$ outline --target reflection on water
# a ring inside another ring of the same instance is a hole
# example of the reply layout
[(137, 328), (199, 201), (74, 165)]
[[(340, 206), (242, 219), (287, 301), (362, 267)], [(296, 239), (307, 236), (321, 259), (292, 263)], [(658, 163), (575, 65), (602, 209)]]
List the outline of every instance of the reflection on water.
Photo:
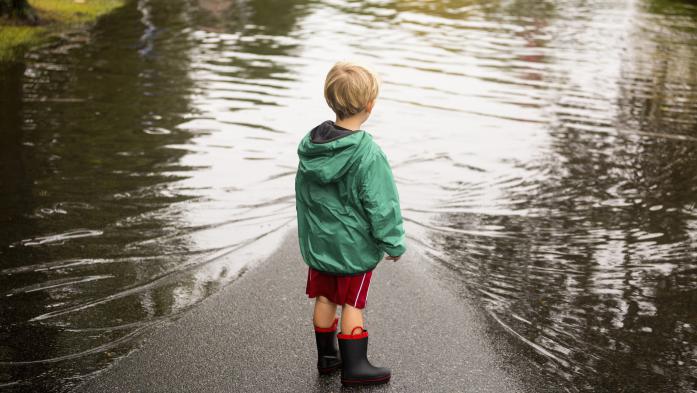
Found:
[(129, 351), (139, 333), (172, 319), (234, 280), (250, 262), (267, 256), (294, 217), (293, 178), (297, 163), (295, 148), (303, 133), (331, 116), (321, 96), (323, 76), (335, 59), (352, 58), (370, 62), (385, 81), (374, 117), (365, 125), (390, 157), (399, 186), (410, 241), (449, 269), (463, 294), (476, 300), (512, 338), (533, 351), (532, 359), (566, 391), (690, 391), (697, 388), (697, 261), (697, 7), (671, 1), (524, 1), (494, 2), (211, 0), (184, 1), (139, 0), (106, 17), (91, 32), (77, 33), (29, 53), (22, 64), (2, 65), (0, 120), (0, 297), (0, 383), (18, 390), (65, 391)]

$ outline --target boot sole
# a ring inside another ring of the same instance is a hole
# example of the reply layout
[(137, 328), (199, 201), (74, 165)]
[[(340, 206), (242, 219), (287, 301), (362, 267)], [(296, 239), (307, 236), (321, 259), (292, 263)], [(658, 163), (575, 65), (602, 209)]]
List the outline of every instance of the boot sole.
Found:
[(369, 385), (373, 385), (385, 383), (389, 382), (391, 375), (387, 375), (389, 376), (371, 379), (341, 379), (342, 385), (347, 386)]
[(340, 362), (338, 365), (330, 367), (324, 368), (319, 368), (318, 366), (318, 370), (319, 374), (324, 375), (330, 374), (340, 369), (342, 365)]

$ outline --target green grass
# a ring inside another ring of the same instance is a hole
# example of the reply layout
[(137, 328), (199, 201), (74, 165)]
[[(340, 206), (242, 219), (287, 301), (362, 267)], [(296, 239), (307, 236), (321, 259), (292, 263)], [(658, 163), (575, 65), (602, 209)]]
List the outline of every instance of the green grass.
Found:
[(45, 35), (45, 28), (34, 26), (2, 25), (4, 26), (0, 26), (0, 61), (4, 61), (12, 59), (20, 53), (22, 49), (30, 45), (41, 42), (42, 39)]
[(43, 41), (54, 33), (76, 28), (91, 23), (101, 16), (123, 5), (126, 0), (28, 0), (36, 12), (40, 21), (37, 26), (25, 25), (18, 22), (0, 18), (0, 62), (10, 60), (20, 55), (25, 48)]
[(122, 5), (125, 1), (121, 0), (29, 0), (29, 2), (37, 11), (40, 19), (56, 21), (62, 24), (74, 24), (90, 22)]

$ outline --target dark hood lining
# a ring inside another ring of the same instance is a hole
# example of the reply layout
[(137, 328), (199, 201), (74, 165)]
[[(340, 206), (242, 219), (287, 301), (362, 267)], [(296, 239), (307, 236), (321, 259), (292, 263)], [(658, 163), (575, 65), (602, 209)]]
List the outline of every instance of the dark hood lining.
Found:
[(326, 143), (330, 142), (335, 140), (352, 134), (356, 132), (337, 125), (331, 120), (327, 120), (316, 127), (312, 130), (310, 135), (311, 139), (311, 142), (319, 144)]

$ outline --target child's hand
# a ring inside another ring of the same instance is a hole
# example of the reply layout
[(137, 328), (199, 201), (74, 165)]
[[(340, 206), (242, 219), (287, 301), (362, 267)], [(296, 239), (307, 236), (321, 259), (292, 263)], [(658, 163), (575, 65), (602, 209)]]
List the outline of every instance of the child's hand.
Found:
[(389, 256), (385, 257), (385, 260), (391, 260), (395, 262), (399, 260), (401, 256), (391, 256), (387, 255)]

